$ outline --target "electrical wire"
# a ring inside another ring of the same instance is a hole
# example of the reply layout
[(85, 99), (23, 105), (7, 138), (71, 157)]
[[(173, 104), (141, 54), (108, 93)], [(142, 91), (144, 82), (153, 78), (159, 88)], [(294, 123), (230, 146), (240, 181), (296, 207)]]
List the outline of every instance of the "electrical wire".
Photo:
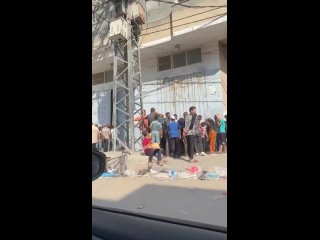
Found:
[[(220, 8), (226, 7), (226, 5), (224, 6), (218, 6), (214, 9), (212, 9), (202, 12), (190, 15), (182, 18), (176, 19), (170, 22), (165, 23), (154, 26), (148, 27), (148, 18), (146, 21), (146, 25), (147, 23), (146, 29), (141, 30), (144, 31), (146, 31), (146, 33), (139, 35), (144, 37), (142, 39), (140, 42), (139, 47), (140, 49), (140, 45), (141, 46), (145, 35), (149, 29), (161, 26), (175, 22), (185, 19), (195, 16), (199, 15), (216, 10)], [(147, 11), (147, 6), (146, 9), (146, 17), (148, 16)]]
[(211, 6), (191, 5), (186, 5), (182, 3), (184, 2), (179, 3), (175, 3), (167, 1), (157, 0), (149, 0), (151, 1), (155, 1), (169, 4), (173, 6), (181, 6), (189, 8), (206, 8), (215, 7), (228, 6), (226, 5), (221, 5)]
[[(158, 48), (156, 47), (151, 46), (147, 48), (152, 48), (157, 50), (164, 51), (170, 53), (172, 53), (172, 51), (165, 49)], [(95, 49), (96, 50), (100, 49), (108, 45), (107, 43), (106, 45), (104, 45)], [(213, 52), (212, 50), (211, 52), (203, 53), (201, 54), (216, 54), (214, 53)], [(92, 55), (93, 57), (99, 54), (102, 54), (102, 52), (97, 52), (99, 53), (96, 53)], [(217, 19), (220, 18), (219, 16)], [(221, 16), (222, 17), (224, 14)]]
[[(98, 21), (96, 24), (95, 30), (92, 33), (93, 39), (103, 31), (106, 29), (104, 28), (101, 29), (102, 23)], [(99, 10), (101, 9), (97, 9), (96, 11), (93, 12), (93, 17), (101, 19), (107, 22), (108, 23), (108, 27), (109, 27), (110, 21), (102, 16), (105, 12), (103, 12), (100, 14), (96, 13), (97, 10)], [(99, 28), (97, 28), (98, 26), (98, 24), (100, 24)]]
[(111, 22), (107, 19), (101, 16), (100, 14), (94, 13), (95, 15), (96, 16), (100, 18), (108, 23), (109, 23)]
[[(173, 20), (172, 23), (177, 21), (185, 19), (191, 17), (203, 14), (209, 12), (216, 10), (220, 8), (223, 8), (221, 7), (216, 7), (218, 8), (208, 10), (203, 12), (198, 13), (191, 15), (178, 19)], [(172, 22), (168, 22), (166, 23), (161, 24), (154, 26), (152, 26), (146, 29), (149, 29), (164, 25), (169, 24)]]
[[(195, 16), (199, 15), (212, 11), (216, 10), (223, 7), (227, 7), (225, 6), (219, 6), (214, 9), (211, 9), (207, 11), (202, 12), (194, 14), (178, 19), (173, 20), (172, 23), (177, 21), (178, 21), (189, 18)], [(143, 31), (153, 28), (168, 24), (169, 24), (172, 22), (169, 22), (161, 24), (154, 26), (148, 27), (148, 20), (147, 23), (147, 28), (142, 30)], [(105, 21), (106, 21), (109, 23), (111, 22), (100, 15), (99, 14), (95, 14), (99, 17)], [(147, 8), (146, 11), (147, 13)], [(147, 14), (146, 15), (147, 17)]]
[[(215, 5), (216, 9), (211, 9), (207, 11), (202, 12), (184, 17), (179, 19), (177, 19), (171, 22), (175, 22), (184, 19), (199, 15), (206, 13), (210, 11), (212, 11), (222, 7), (225, 7), (226, 5), (224, 6), (216, 6)], [(141, 46), (144, 39), (144, 36), (147, 35), (152, 34), (158, 32), (165, 31), (171, 29), (171, 28), (166, 28), (168, 29), (164, 29), (156, 31), (149, 33), (146, 32), (146, 33), (139, 35), (143, 37), (140, 43), (139, 47)], [(204, 20), (209, 19), (213, 17), (219, 16), (220, 15), (217, 15), (213, 16), (195, 21), (188, 23), (183, 24), (171, 27), (173, 28), (178, 27), (189, 24), (194, 22), (198, 22)], [(164, 23), (166, 24), (162, 24), (150, 27), (147, 26), (147, 28), (143, 30), (146, 30), (147, 32), (148, 29), (163, 25), (167, 24), (169, 23)], [(108, 43), (95, 49), (93, 50), (98, 50), (102, 48), (103, 48), (108, 45)], [(98, 14), (97, 14), (98, 16), (109, 23), (110, 23), (110, 21), (106, 19)], [(219, 14), (222, 16), (227, 15), (227, 13), (222, 13), (224, 14)], [(92, 56), (94, 56), (100, 53), (97, 53)], [(168, 2), (166, 3), (171, 3), (172, 5), (172, 2)], [(147, 23), (148, 25), (148, 20)], [(147, 12), (147, 9), (146, 10)]]
[(95, 7), (100, 7), (106, 4), (111, 3), (114, 1), (112, 0), (109, 0), (105, 1), (97, 1), (97, 3), (95, 4), (92, 3), (92, 6)]
[[(214, 17), (224, 16), (228, 14), (226, 13), (222, 13), (224, 14), (220, 14), (213, 16), (212, 16), (198, 20), (190, 22), (175, 26), (172, 26), (173, 29), (174, 28), (178, 27), (194, 23), (195, 22), (197, 22), (213, 18)], [(165, 28), (167, 29), (164, 29), (152, 32), (146, 34), (142, 34), (139, 36), (147, 35), (155, 33), (164, 31), (172, 29), (170, 28)]]
[[(220, 14), (206, 18), (191, 22), (175, 26), (171, 27), (173, 28), (182, 26), (196, 22), (202, 21), (208, 19), (210, 19), (214, 17), (219, 17), (213, 20), (215, 20), (224, 16), (228, 14), (226, 13), (222, 13), (224, 14)], [(172, 29), (170, 28), (166, 28), (168, 29), (164, 29), (148, 33), (142, 34), (139, 36), (143, 36), (155, 33), (164, 31)], [(108, 44), (101, 46), (93, 50), (97, 50), (102, 48), (108, 45)], [(139, 48), (141, 46), (141, 42), (140, 44)], [(93, 56), (95, 56), (94, 54)]]
[[(146, 17), (146, 25), (147, 25), (145, 30), (146, 30), (147, 33), (148, 27), (148, 18), (147, 9), (147, 5), (146, 7), (146, 15), (145, 13)], [(139, 48), (140, 48), (144, 39), (145, 35), (144, 35), (141, 41), (140, 40)]]

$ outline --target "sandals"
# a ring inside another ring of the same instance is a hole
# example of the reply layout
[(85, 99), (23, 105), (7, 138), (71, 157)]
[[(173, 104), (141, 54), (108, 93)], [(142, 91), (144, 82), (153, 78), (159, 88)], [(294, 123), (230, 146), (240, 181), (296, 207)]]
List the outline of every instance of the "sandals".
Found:
[(189, 160), (190, 163), (195, 163), (200, 161), (194, 159), (193, 160)]

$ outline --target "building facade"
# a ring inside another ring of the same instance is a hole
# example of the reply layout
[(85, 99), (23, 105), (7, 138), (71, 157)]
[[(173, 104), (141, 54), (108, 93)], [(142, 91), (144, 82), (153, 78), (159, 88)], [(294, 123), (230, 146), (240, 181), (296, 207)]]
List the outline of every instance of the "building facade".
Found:
[[(186, 1), (169, 0), (165, 1), (145, 1), (147, 20), (143, 26), (139, 40), (141, 52), (141, 58), (143, 89), (143, 100), (144, 108), (149, 113), (151, 107), (162, 113), (169, 112), (176, 113), (179, 117), (193, 105), (197, 107), (197, 113), (206, 118), (218, 113), (227, 114), (227, 2), (220, 0), (192, 0)], [(92, 113), (93, 123), (104, 124), (112, 122), (112, 94), (113, 82), (112, 63), (113, 59), (112, 50), (108, 45), (107, 34), (104, 39), (93, 39), (92, 86)]]

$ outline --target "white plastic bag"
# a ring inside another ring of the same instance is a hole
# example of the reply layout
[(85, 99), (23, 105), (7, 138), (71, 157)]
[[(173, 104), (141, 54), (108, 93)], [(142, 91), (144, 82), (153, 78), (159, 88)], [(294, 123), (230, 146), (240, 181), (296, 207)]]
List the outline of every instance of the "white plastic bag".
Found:
[(227, 177), (227, 168), (221, 167), (214, 167), (215, 173), (219, 175), (221, 177)]

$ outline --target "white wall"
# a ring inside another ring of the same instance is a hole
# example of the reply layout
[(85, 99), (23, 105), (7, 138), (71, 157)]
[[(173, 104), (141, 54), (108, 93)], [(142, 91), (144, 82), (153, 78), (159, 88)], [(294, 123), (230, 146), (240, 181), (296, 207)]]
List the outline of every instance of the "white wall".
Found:
[(152, 58), (142, 59), (141, 63), (142, 69), (142, 78), (143, 82), (158, 80), (162, 80), (164, 78), (168, 78), (176, 76), (183, 75), (191, 74), (195, 72), (201, 72), (205, 73), (209, 75), (214, 74), (212, 73), (220, 70), (219, 53), (218, 41), (210, 42), (206, 44), (200, 46), (196, 46), (190, 50), (200, 47), (202, 48), (202, 53), (206, 53), (211, 51), (215, 51), (213, 55), (211, 52), (210, 54), (202, 54), (202, 62), (178, 68), (158, 72), (157, 59), (157, 55)]

